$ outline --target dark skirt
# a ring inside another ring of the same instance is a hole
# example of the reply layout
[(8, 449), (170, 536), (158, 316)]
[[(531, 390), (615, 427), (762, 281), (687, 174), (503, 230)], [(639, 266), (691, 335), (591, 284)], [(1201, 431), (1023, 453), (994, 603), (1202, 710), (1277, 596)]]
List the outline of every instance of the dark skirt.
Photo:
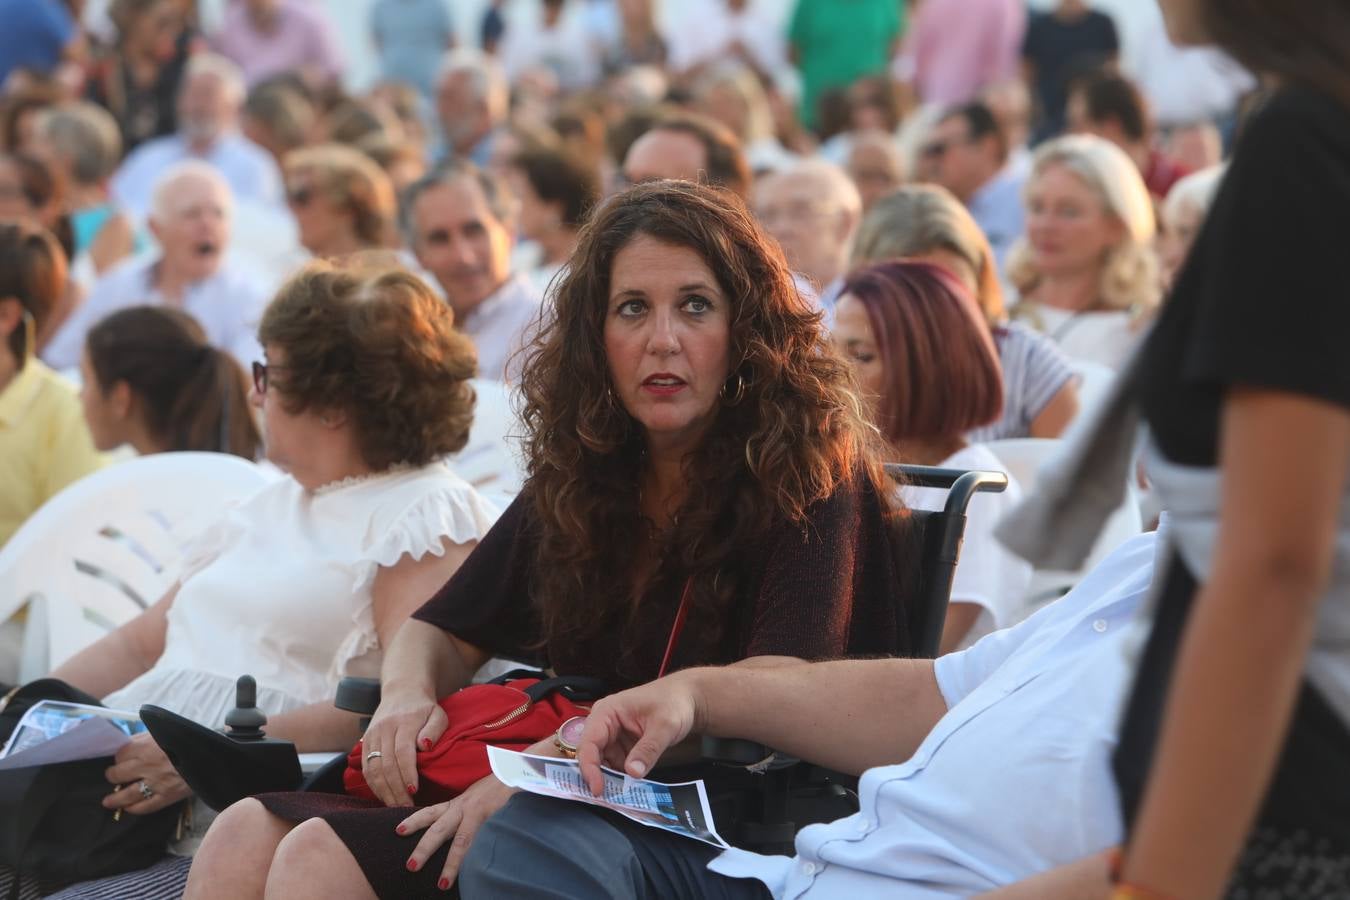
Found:
[(265, 793), (256, 797), (271, 813), (285, 820), (298, 823), (314, 818), (324, 820), (343, 842), (356, 860), (375, 894), (383, 900), (457, 897), (457, 891), (444, 892), (437, 887), (450, 845), (449, 840), (432, 855), (418, 872), (409, 872), (406, 865), (423, 832), (400, 836), (395, 831), (396, 826), (415, 811), (412, 807), (385, 807), (380, 802), (339, 794), (314, 792)]
[[(1313, 686), (1305, 682), (1301, 688), (1291, 728), (1280, 756), (1275, 774), (1226, 895), (1231, 900), (1278, 900), (1282, 898), (1350, 898), (1350, 761), (1350, 732)], [(1175, 554), (1168, 562), (1154, 622), (1126, 709), (1113, 765), (1128, 833), (1133, 829), (1153, 759), (1172, 669), (1199, 583)]]

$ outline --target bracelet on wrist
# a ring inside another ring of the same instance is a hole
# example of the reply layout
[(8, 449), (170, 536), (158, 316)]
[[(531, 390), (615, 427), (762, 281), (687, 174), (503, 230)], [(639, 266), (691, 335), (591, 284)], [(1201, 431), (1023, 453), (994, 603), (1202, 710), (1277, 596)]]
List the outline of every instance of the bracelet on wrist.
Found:
[(1123, 881), (1122, 876), (1124, 861), (1124, 848), (1117, 847), (1111, 851), (1108, 862), (1108, 878), (1113, 887), (1109, 900), (1177, 900), (1172, 895), (1144, 886)]
[(1114, 886), (1110, 895), (1110, 900), (1176, 900), (1172, 895), (1146, 887), (1125, 882), (1118, 882)]

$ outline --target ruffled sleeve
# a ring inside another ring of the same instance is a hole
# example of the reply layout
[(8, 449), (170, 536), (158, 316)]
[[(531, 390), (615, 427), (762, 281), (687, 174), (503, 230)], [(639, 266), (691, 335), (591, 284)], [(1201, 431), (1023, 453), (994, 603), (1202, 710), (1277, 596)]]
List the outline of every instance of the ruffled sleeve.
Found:
[(412, 483), (413, 490), (396, 490), (391, 492), (390, 502), (382, 504), (372, 515), (352, 565), (353, 628), (335, 654), (332, 673), (335, 679), (348, 675), (372, 676), (378, 674), (380, 646), (374, 618), (372, 587), (379, 569), (395, 566), (404, 556), (418, 561), (429, 553), (439, 557), (446, 553), (446, 543), (457, 544), (482, 540), (500, 512), (469, 485), (444, 469), (440, 477), (419, 479)]

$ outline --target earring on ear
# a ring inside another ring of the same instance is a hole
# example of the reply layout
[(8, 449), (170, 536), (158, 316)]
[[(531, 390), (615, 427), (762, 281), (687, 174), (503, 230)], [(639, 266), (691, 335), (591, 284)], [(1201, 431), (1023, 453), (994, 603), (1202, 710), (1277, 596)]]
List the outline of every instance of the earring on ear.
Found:
[(732, 383), (731, 379), (726, 380), (719, 391), (719, 395), (726, 406), (737, 406), (743, 399), (746, 391), (747, 383), (741, 372), (737, 371), (734, 377), (735, 383), (735, 389), (729, 392), (728, 387)]

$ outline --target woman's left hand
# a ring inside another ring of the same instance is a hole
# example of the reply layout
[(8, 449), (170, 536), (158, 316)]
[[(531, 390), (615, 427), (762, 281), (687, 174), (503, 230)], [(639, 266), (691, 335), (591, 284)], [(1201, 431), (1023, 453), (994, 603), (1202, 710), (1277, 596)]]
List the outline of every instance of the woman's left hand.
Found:
[(114, 764), (105, 771), (105, 778), (117, 788), (100, 802), (105, 808), (124, 811), (138, 815), (153, 813), (191, 796), (192, 792), (154, 740), (147, 732), (135, 736), (119, 750), (114, 759)]
[(419, 871), (431, 855), (449, 839), (453, 838), (438, 884), (442, 890), (447, 890), (454, 883), (460, 866), (478, 830), (485, 821), (505, 804), (518, 789), (508, 787), (491, 774), (474, 784), (453, 800), (421, 808), (400, 823), (395, 830), (401, 835), (409, 835), (425, 829), (425, 833), (418, 842), (407, 863), (408, 870)]

